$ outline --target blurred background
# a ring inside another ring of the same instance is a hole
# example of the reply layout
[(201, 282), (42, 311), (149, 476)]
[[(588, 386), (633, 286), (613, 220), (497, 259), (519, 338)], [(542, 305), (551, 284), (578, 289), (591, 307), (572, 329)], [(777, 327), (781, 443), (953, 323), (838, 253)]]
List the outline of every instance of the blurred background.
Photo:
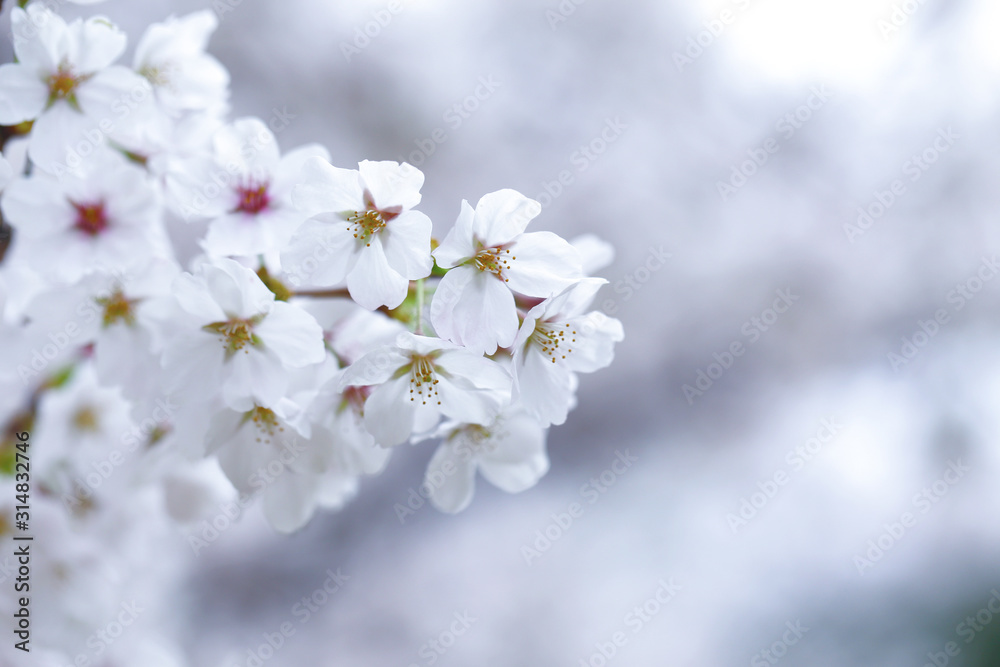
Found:
[[(592, 232), (614, 245), (617, 254), (595, 305), (624, 322), (626, 337), (611, 368), (581, 378), (578, 409), (548, 435), (552, 471), (531, 491), (510, 497), (481, 481), (472, 507), (453, 517), (425, 505), (403, 514), (432, 451), (428, 446), (402, 449), (342, 513), (322, 515), (291, 538), (273, 534), (256, 510), (197, 557), (175, 592), (173, 629), (196, 667), (253, 664), (248, 657), (288, 620), (296, 628), (266, 665), (623, 665), (994, 666), (1000, 663), (1000, 306), (999, 127), (1000, 6), (989, 0), (477, 0), (284, 0), (112, 0), (98, 7), (136, 39), (152, 20), (213, 7), (222, 21), (209, 48), (232, 72), (232, 116), (290, 117), (278, 139), (283, 151), (314, 140), (329, 146), (335, 165), (349, 167), (364, 159), (408, 160), (426, 173), (422, 204), (440, 239), (457, 217), (460, 203), (509, 186), (541, 201), (545, 211), (532, 225), (570, 238)], [(304, 623), (292, 610), (339, 569), (347, 579)]]

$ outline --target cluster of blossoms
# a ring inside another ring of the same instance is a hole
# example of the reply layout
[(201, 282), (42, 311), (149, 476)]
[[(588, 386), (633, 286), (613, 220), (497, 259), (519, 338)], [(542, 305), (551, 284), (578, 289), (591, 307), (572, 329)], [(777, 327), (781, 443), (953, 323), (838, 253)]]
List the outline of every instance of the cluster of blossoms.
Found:
[[(428, 466), (430, 500), (444, 512), (461, 512), (472, 500), (476, 473), (506, 492), (520, 493), (548, 471), (545, 443), (547, 427), (564, 423), (573, 404), (578, 375), (607, 367), (623, 334), (620, 322), (588, 309), (604, 280), (588, 275), (610, 261), (610, 248), (590, 236), (572, 243), (546, 231), (526, 231), (541, 206), (511, 189), (485, 194), (474, 207), (463, 200), (457, 220), (439, 243), (419, 206), (424, 175), (409, 164), (366, 160), (353, 169), (335, 167), (326, 148), (313, 144), (281, 152), (273, 131), (259, 118), (228, 119), (228, 72), (205, 48), (218, 20), (208, 10), (150, 26), (138, 42), (130, 65), (116, 64), (126, 49), (126, 35), (104, 16), (69, 22), (40, 2), (10, 10), (16, 62), (0, 66), (0, 118), (4, 140), (0, 168), (0, 211), (6, 231), (0, 256), (0, 539), (14, 534), (14, 450), (18, 433), (30, 433), (34, 524), (52, 531), (50, 552), (37, 555), (36, 576), (79, 604), (54, 604), (60, 615), (49, 619), (62, 643), (32, 655), (38, 665), (70, 664), (97, 616), (114, 617), (129, 570), (122, 562), (148, 563), (152, 549), (161, 555), (178, 525), (188, 527), (187, 541), (197, 554), (212, 539), (201, 529), (226, 501), (259, 502), (267, 521), (280, 532), (297, 531), (320, 509), (340, 509), (357, 490), (360, 478), (383, 471), (395, 446), (432, 440), (440, 443)], [(113, 569), (117, 586), (90, 591), (83, 570)], [(143, 664), (177, 665), (166, 650), (144, 643)], [(128, 642), (116, 642), (95, 664), (117, 665), (114, 651), (136, 651)], [(197, 236), (197, 250), (184, 253), (184, 240)]]

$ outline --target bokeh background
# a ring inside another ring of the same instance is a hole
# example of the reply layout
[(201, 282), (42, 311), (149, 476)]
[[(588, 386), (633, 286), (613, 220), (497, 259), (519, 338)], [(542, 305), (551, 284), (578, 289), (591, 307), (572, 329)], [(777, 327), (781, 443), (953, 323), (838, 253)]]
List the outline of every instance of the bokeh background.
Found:
[[(577, 410), (548, 436), (552, 470), (534, 490), (510, 497), (480, 482), (474, 504), (456, 517), (425, 506), (400, 518), (398, 508), (421, 483), (430, 448), (404, 448), (342, 513), (320, 516), (291, 538), (275, 535), (255, 511), (192, 562), (175, 591), (173, 630), (196, 667), (247, 663), (247, 652), (287, 620), (297, 629), (267, 665), (623, 665), (994, 666), (1000, 661), (1000, 572), (1000, 281), (992, 264), (1000, 249), (1000, 88), (1000, 6), (991, 0), (475, 0), (282, 0), (111, 0), (99, 8), (136, 38), (150, 21), (213, 6), (222, 19), (210, 49), (232, 72), (233, 116), (295, 116), (278, 138), (283, 150), (319, 140), (345, 168), (363, 159), (408, 160), (426, 172), (423, 205), (441, 237), (453, 223), (461, 202), (507, 186), (540, 199), (545, 211), (532, 225), (565, 235), (598, 234), (617, 249), (596, 305), (622, 320), (627, 334), (612, 367), (582, 379)], [(291, 609), (338, 568), (350, 580), (304, 625)], [(448, 637), (457, 614), (476, 619), (460, 636)], [(573, 502), (583, 510), (566, 529), (556, 524)], [(676, 589), (668, 603), (655, 602), (662, 580)], [(636, 460), (622, 472), (608, 472), (625, 453)], [(790, 304), (785, 313), (768, 312), (783, 293)]]

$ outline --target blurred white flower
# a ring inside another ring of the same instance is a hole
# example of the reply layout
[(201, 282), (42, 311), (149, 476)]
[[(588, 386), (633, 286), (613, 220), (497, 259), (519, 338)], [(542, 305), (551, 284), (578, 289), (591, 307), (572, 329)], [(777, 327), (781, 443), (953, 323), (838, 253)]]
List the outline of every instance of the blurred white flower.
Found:
[(433, 254), (439, 266), (450, 269), (437, 287), (431, 305), (431, 322), (437, 334), (477, 352), (493, 354), (498, 347), (510, 347), (518, 331), (518, 314), (513, 292), (530, 297), (548, 298), (583, 277), (581, 261), (578, 251), (562, 238), (551, 232), (524, 233), (526, 226), (542, 210), (538, 203), (512, 190), (502, 190), (482, 196), (474, 211), (465, 200), (455, 225)]
[(200, 217), (210, 219), (209, 229), (202, 245), (210, 255), (252, 257), (260, 254), (275, 253), (285, 246), (307, 216), (292, 205), (292, 188), (299, 182), (303, 164), (310, 158), (325, 158), (329, 156), (325, 148), (316, 144), (301, 147), (281, 157), (274, 135), (259, 118), (243, 118), (218, 130), (213, 137), (211, 156), (187, 161), (184, 166), (185, 173), (175, 173), (175, 190), (183, 201), (181, 212), (185, 218)]
[(217, 59), (206, 52), (208, 41), (219, 22), (213, 11), (203, 10), (179, 18), (171, 17), (164, 22), (150, 25), (138, 43), (133, 62), (134, 69), (148, 80), (153, 87), (157, 101), (169, 111), (203, 110), (225, 102), (228, 97), (229, 73)]
[(410, 280), (418, 280), (429, 275), (433, 264), (430, 253), (432, 223), (425, 214), (411, 209), (419, 203), (424, 174), (407, 163), (362, 161), (358, 170), (339, 169), (320, 159), (306, 161), (300, 185), (295, 188), (294, 201), (311, 219), (303, 225), (282, 257), (282, 265), (298, 280), (306, 261), (315, 256), (317, 247), (325, 249), (324, 260), (305, 279), (310, 285), (333, 286), (345, 283), (352, 298), (363, 307), (372, 310), (384, 306), (395, 309), (406, 297)]
[(170, 251), (162, 221), (162, 200), (143, 170), (110, 149), (102, 148), (92, 157), (85, 170), (68, 173), (58, 179), (43, 173), (17, 179), (8, 186), (0, 203), (4, 219), (16, 228), (17, 234), (11, 252), (22, 255), (31, 266), (45, 267), (45, 276), (65, 283), (75, 281), (92, 270), (119, 271), (157, 256), (170, 257)]
[(39, 4), (34, 4), (25, 9), (15, 7), (11, 13), (14, 48), (18, 62), (0, 66), (0, 124), (11, 125), (33, 120), (29, 153), (33, 162), (45, 171), (62, 171), (76, 168), (70, 158), (81, 140), (94, 144), (88, 137), (96, 135), (99, 144), (119, 119), (136, 111), (149, 112), (152, 96), (148, 81), (126, 67), (113, 65), (126, 47), (126, 35), (104, 17), (93, 17), (85, 21), (78, 19), (69, 24), (61, 17)]
[(549, 461), (545, 450), (546, 430), (534, 419), (520, 408), (508, 408), (489, 425), (445, 423), (439, 431), (444, 438), (428, 465), (425, 481), (433, 505), (441, 511), (455, 513), (462, 511), (469, 505), (473, 497), (477, 470), (493, 485), (508, 493), (518, 493), (534, 486), (549, 470)]

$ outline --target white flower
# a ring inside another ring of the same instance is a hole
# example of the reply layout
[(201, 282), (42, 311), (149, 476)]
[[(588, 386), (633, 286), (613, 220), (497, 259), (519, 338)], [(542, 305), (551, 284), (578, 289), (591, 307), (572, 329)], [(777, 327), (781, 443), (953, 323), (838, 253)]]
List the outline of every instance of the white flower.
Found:
[(22, 255), (31, 266), (45, 267), (46, 276), (64, 282), (73, 282), (94, 269), (115, 271), (156, 256), (169, 256), (168, 242), (162, 222), (162, 200), (143, 170), (107, 148), (98, 151), (84, 171), (67, 173), (60, 180), (42, 173), (15, 180), (8, 186), (0, 203), (4, 218), (18, 231), (11, 252)]
[[(306, 162), (301, 184), (295, 188), (294, 201), (312, 219), (303, 224), (289, 248), (282, 255), (282, 265), (291, 274), (294, 285), (304, 282), (319, 286), (346, 285), (351, 297), (363, 307), (372, 310), (384, 306), (395, 309), (405, 299), (410, 281), (427, 277), (433, 266), (430, 250), (432, 223), (423, 213), (411, 210), (422, 199), (419, 191), (424, 179), (423, 173), (410, 165), (387, 161), (379, 162), (363, 161), (357, 170), (335, 168), (324, 160), (313, 159)], [(307, 263), (317, 257), (317, 247), (323, 250), (322, 261), (312, 270)]]
[(160, 316), (161, 326), (171, 334), (165, 341), (162, 364), (168, 375), (171, 390), (203, 397), (219, 391), (226, 406), (239, 411), (251, 410), (255, 404), (265, 407), (272, 407), (283, 397), (289, 384), (288, 370), (322, 362), (325, 355), (321, 328), (309, 314), (289, 304), (275, 300), (274, 296), (251, 270), (228, 258), (200, 265), (197, 275), (183, 274), (174, 281), (175, 312), (165, 311)]
[(585, 314), (597, 291), (606, 281), (602, 279), (588, 278), (532, 308), (526, 315), (513, 346), (514, 400), (544, 425), (562, 424), (565, 420), (573, 398), (575, 372), (593, 372), (609, 365), (613, 359), (614, 344), (624, 339), (621, 322), (596, 310)]
[(547, 298), (565, 288), (583, 276), (579, 253), (565, 240), (550, 232), (523, 233), (526, 226), (541, 210), (538, 203), (512, 190), (503, 190), (482, 196), (475, 210), (465, 200), (455, 226), (433, 254), (439, 266), (450, 269), (437, 287), (431, 305), (431, 322), (438, 335), (476, 351), (491, 354), (499, 347), (510, 347), (518, 330), (518, 316), (513, 292), (530, 297)]
[(48, 9), (36, 4), (25, 9), (14, 7), (11, 17), (17, 63), (0, 65), (0, 124), (11, 125), (34, 119), (29, 150), (32, 161), (46, 172), (74, 167), (68, 157), (82, 140), (94, 144), (88, 137), (96, 135), (99, 144), (123, 112), (128, 115), (137, 110), (148, 111), (151, 97), (149, 83), (126, 67), (112, 65), (126, 48), (126, 35), (104, 17), (94, 17), (85, 21), (78, 19), (69, 24)]
[(304, 163), (311, 158), (318, 159), (329, 157), (326, 149), (316, 144), (300, 147), (281, 158), (275, 137), (261, 119), (244, 117), (217, 131), (213, 139), (213, 156), (208, 159), (188, 161), (187, 182), (179, 186), (186, 193), (181, 212), (188, 219), (194, 216), (210, 218), (209, 230), (203, 242), (206, 252), (214, 256), (236, 256), (249, 257), (278, 251), (286, 245), (295, 231), (307, 217), (292, 205), (291, 197)]
[(219, 23), (213, 11), (203, 10), (179, 18), (171, 17), (165, 22), (150, 25), (137, 45), (133, 65), (134, 69), (148, 80), (153, 87), (157, 100), (167, 109), (173, 111), (202, 110), (223, 103), (228, 96), (229, 73), (218, 60), (205, 52), (209, 38)]
[(434, 428), (442, 414), (459, 422), (489, 424), (509, 400), (510, 375), (497, 363), (443, 340), (405, 333), (399, 336), (394, 346), (387, 346), (366, 355), (347, 368), (341, 381), (341, 387), (377, 385), (364, 403), (364, 424), (376, 442), (383, 446), (393, 446), (404, 442), (415, 430), (419, 432)]
[(430, 491), (430, 502), (441, 511), (452, 513), (460, 512), (468, 506), (473, 497), (477, 470), (493, 485), (508, 493), (518, 493), (534, 486), (549, 469), (549, 461), (545, 450), (546, 430), (522, 409), (507, 409), (489, 426), (450, 423), (442, 426), (444, 440), (431, 459), (426, 472), (425, 485)]

